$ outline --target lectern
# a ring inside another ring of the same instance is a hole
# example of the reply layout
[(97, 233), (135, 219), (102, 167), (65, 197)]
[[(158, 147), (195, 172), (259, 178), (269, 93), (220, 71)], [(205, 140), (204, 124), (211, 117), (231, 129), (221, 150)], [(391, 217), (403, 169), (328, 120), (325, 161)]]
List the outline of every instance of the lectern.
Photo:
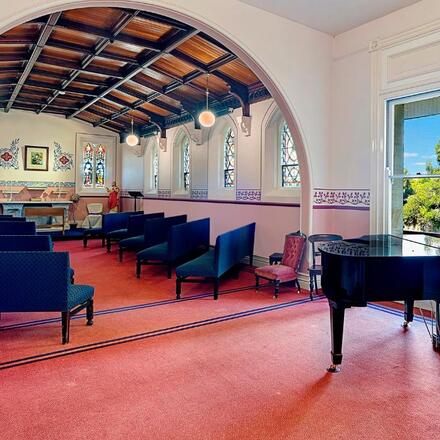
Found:
[(134, 198), (134, 211), (137, 211), (137, 199), (139, 198), (143, 198), (144, 196), (142, 192), (138, 191), (128, 191), (128, 193), (130, 196), (130, 197)]

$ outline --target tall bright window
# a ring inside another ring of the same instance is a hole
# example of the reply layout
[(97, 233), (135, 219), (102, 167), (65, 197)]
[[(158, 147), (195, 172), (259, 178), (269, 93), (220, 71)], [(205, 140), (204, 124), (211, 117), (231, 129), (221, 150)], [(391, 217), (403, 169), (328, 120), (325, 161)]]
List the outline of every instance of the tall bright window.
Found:
[(186, 135), (182, 141), (182, 160), (183, 184), (183, 188), (185, 191), (189, 191), (190, 187), (190, 178), (191, 180), (190, 171), (190, 144), (189, 139)]
[(389, 139), (387, 165), (390, 178), (390, 190), (389, 229), (392, 233), (399, 234), (405, 231), (440, 232), (440, 91), (436, 94), (398, 99), (389, 103), (388, 133)]
[(152, 156), (152, 185), (154, 190), (158, 190), (159, 167), (159, 155), (158, 150), (156, 145), (153, 149)]
[(299, 165), (295, 148), (291, 133), (286, 122), (281, 123), (280, 136), (280, 143), (279, 147), (280, 159), (280, 183), (282, 188), (295, 188), (300, 186), (300, 180)]
[(107, 149), (105, 145), (101, 144), (95, 144), (87, 141), (83, 146), (82, 180), (82, 188), (91, 189), (95, 188), (100, 189), (105, 187), (107, 183), (106, 174), (106, 157)]
[(223, 151), (223, 183), (225, 188), (233, 188), (235, 185), (235, 134), (231, 127), (229, 128), (226, 133), (224, 140)]

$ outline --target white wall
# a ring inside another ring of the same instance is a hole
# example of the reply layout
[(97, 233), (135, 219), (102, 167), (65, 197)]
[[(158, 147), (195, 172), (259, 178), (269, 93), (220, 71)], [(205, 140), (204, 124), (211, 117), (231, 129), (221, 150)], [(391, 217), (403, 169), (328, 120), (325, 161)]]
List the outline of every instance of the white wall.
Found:
[[(74, 119), (68, 120), (60, 116), (45, 114), (38, 115), (32, 112), (17, 110), (11, 110), (9, 113), (0, 113), (0, 147), (9, 147), (12, 140), (19, 138), (20, 155), (19, 160), (19, 169), (0, 169), (0, 181), (7, 180), (36, 182), (40, 181), (55, 182), (66, 182), (73, 183), (75, 179), (75, 169), (68, 171), (54, 171), (54, 157), (54, 142), (61, 144), (63, 152), (72, 153), (75, 159), (76, 133), (96, 134), (118, 136), (109, 131), (101, 128), (95, 128), (91, 125)], [(24, 153), (26, 145), (37, 146), (47, 146), (49, 150), (49, 164), (48, 171), (24, 171)]]

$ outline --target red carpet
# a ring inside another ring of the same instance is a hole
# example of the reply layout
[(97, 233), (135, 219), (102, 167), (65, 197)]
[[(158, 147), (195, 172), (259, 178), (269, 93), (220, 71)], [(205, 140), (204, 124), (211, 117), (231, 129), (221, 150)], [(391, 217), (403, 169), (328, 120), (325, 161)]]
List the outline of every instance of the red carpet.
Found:
[[(352, 309), (347, 312), (343, 370), (334, 376), (324, 371), (330, 360), (330, 343), (327, 305), (325, 301), (317, 301), (212, 324), (0, 371), (1, 426), (2, 438), (21, 439), (80, 439), (88, 437), (103, 439), (410, 439), (435, 435), (439, 428), (437, 410), (440, 400), (437, 388), (440, 375), (440, 356), (433, 352), (423, 323), (415, 323), (406, 334), (400, 327), (401, 318), (373, 309)], [(301, 298), (295, 293), (283, 294), (276, 303), (272, 298), (270, 289), (257, 293), (252, 290), (223, 295), (217, 302), (207, 298), (97, 316), (94, 327), (87, 328), (81, 320), (75, 321), (71, 333), (72, 347), (121, 335), (127, 335), (283, 303)], [(138, 304), (173, 298), (174, 281), (147, 276), (160, 268), (146, 268), (143, 280), (134, 280), (132, 262), (120, 266), (115, 255), (108, 256), (99, 248), (82, 251), (78, 243), (57, 246), (70, 248), (78, 282), (89, 282), (96, 285), (97, 310), (123, 305)], [(58, 324), (45, 325), (0, 331), (1, 356), (3, 360), (60, 349)], [(243, 273), (239, 280), (229, 280), (221, 287), (251, 285), (252, 275)], [(30, 315), (5, 315), (0, 325), (31, 321)], [(206, 291), (207, 286), (187, 285), (185, 295)]]

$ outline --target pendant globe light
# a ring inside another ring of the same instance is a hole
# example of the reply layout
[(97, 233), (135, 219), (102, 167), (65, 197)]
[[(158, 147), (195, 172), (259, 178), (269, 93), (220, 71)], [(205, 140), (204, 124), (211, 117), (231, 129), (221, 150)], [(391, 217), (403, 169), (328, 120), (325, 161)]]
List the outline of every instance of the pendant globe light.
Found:
[(133, 119), (132, 117), (131, 124), (131, 134), (128, 135), (126, 139), (126, 143), (131, 147), (138, 145), (139, 141), (139, 140), (138, 136), (134, 133), (133, 123)]
[(209, 72), (207, 75), (206, 96), (206, 110), (202, 111), (199, 115), (199, 121), (202, 126), (207, 128), (212, 127), (215, 123), (216, 119), (214, 114), (213, 112), (209, 110), (209, 82), (208, 84), (209, 78)]

